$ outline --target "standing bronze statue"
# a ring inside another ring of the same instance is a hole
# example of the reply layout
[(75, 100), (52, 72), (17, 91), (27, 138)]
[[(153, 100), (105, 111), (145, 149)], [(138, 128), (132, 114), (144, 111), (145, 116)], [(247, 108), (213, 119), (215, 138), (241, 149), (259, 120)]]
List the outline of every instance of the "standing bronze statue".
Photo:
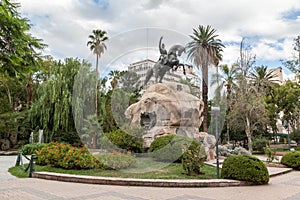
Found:
[(159, 60), (155, 63), (154, 67), (148, 70), (146, 75), (146, 79), (144, 83), (145, 87), (146, 86), (148, 82), (153, 75), (154, 73), (155, 79), (156, 84), (157, 82), (162, 83), (162, 80), (167, 71), (171, 69), (175, 72), (181, 65), (183, 68), (183, 72), (185, 76), (185, 71), (184, 64), (180, 63), (177, 57), (177, 56), (181, 56), (185, 49), (182, 45), (175, 45), (170, 48), (168, 52), (165, 48), (164, 42), (163, 44), (162, 41), (163, 37), (161, 37), (159, 41), (159, 50), (161, 55), (160, 56)]

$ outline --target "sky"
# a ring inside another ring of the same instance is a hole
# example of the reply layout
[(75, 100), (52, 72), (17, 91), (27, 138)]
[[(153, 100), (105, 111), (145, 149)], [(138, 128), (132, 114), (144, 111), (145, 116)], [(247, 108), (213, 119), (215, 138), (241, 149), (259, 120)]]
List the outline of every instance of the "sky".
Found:
[[(109, 39), (106, 43), (107, 49), (101, 58), (101, 65), (111, 69), (125, 70), (127, 65), (147, 58), (157, 60), (159, 56), (158, 47), (158, 39), (162, 36), (167, 49), (176, 44), (186, 45), (191, 40), (189, 36), (193, 33), (193, 29), (201, 25), (210, 25), (217, 30), (218, 37), (226, 47), (223, 53), (223, 60), (221, 64), (232, 64), (238, 60), (240, 42), (244, 38), (245, 43), (250, 46), (252, 54), (256, 56), (256, 66), (265, 65), (271, 68), (282, 66), (280, 60), (292, 59), (294, 53), (293, 48), (294, 39), (300, 34), (300, 0), (195, 0), (50, 0), (14, 0), (21, 4), (20, 11), (23, 17), (29, 18), (32, 27), (31, 31), (32, 35), (43, 40), (48, 46), (44, 53), (52, 55), (55, 59), (63, 59), (67, 57), (76, 57), (94, 62), (94, 57), (87, 45), (88, 37), (94, 29), (106, 30)], [(284, 68), (283, 70), (286, 78), (291, 77), (291, 72)], [(181, 62), (189, 62), (184, 57)]]

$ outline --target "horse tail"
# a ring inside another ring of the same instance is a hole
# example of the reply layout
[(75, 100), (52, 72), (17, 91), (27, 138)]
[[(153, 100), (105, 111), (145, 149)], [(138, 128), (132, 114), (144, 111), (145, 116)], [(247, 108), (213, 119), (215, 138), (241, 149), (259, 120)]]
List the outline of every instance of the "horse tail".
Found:
[(146, 74), (146, 78), (144, 84), (145, 87), (152, 76), (153, 74), (153, 68), (152, 68), (148, 70)]

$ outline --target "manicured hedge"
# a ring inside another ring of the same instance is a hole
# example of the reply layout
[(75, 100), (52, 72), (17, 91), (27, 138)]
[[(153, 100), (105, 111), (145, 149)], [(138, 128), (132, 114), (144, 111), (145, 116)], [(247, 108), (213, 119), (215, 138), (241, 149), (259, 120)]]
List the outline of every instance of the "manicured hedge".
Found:
[(250, 155), (233, 155), (226, 158), (223, 163), (221, 177), (225, 179), (232, 179), (236, 180), (253, 182), (255, 184), (267, 184), (269, 180), (269, 174), (266, 166), (262, 161), (255, 157)]
[(299, 170), (300, 170), (300, 152), (294, 151), (296, 152), (288, 152), (282, 157), (281, 162), (283, 164), (294, 169)]

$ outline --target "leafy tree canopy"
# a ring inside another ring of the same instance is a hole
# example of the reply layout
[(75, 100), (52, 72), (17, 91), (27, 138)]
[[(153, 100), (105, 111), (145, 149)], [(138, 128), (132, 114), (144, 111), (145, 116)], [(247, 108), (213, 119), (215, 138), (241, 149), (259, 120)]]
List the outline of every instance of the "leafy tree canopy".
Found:
[(17, 10), (20, 6), (19, 4), (10, 2), (10, 0), (2, 0), (0, 3), (0, 71), (1, 73), (11, 77), (17, 77), (26, 73), (29, 73), (33, 71), (37, 65), (37, 61), (40, 55), (38, 51), (44, 48), (45, 44), (41, 43), (41, 39), (38, 39), (34, 37), (29, 33), (30, 27), (28, 19), (21, 17)]

